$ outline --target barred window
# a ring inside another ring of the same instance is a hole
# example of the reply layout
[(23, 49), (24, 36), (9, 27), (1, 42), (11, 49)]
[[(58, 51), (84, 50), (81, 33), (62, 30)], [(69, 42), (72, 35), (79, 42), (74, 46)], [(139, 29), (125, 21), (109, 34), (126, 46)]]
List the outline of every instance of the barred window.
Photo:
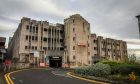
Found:
[(26, 35), (26, 40), (28, 40), (28, 35)]
[(26, 27), (27, 31), (29, 29), (29, 25), (27, 25)]
[(25, 49), (28, 49), (28, 46), (25, 46)]

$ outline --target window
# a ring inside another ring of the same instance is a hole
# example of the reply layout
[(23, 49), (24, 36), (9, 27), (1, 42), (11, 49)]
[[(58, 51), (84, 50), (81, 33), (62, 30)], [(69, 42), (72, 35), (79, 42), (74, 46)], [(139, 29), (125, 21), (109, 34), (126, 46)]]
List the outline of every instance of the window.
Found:
[(88, 42), (88, 46), (89, 48), (89, 44)]
[(33, 51), (34, 50), (34, 46), (32, 46)]
[(94, 43), (96, 43), (96, 40), (93, 40)]
[(73, 32), (75, 32), (75, 28), (73, 28)]
[(94, 50), (97, 50), (96, 46), (95, 48), (94, 46)]
[(32, 40), (34, 40), (34, 36), (32, 36)]
[(73, 46), (73, 50), (75, 50), (75, 46)]
[(27, 25), (26, 27), (27, 31), (29, 29), (29, 25)]
[(35, 38), (36, 42), (38, 39), (37, 35)]
[(43, 47), (43, 50), (46, 50), (46, 47)]
[(92, 55), (92, 59), (94, 59), (95, 53), (93, 57)]
[(73, 37), (73, 41), (75, 41), (75, 37)]
[(98, 54), (94, 54), (95, 58), (97, 55)]
[(47, 41), (47, 38), (43, 38), (43, 41)]
[(87, 62), (90, 64), (90, 61)]
[(44, 31), (47, 31), (46, 27), (45, 29), (44, 27)]
[(26, 35), (26, 40), (28, 40), (28, 35)]
[(75, 61), (76, 58), (74, 54), (73, 58)]
[(38, 33), (38, 26), (36, 26), (36, 33)]
[(110, 51), (110, 49), (107, 50)]
[(75, 21), (73, 18), (73, 23), (74, 25)]
[(89, 40), (89, 36), (88, 34), (88, 38)]
[(25, 49), (28, 49), (27, 45), (26, 47), (25, 45)]
[(35, 50), (37, 50), (37, 46), (35, 46)]
[(31, 36), (29, 36), (29, 43), (31, 40)]
[(35, 32), (35, 26), (33, 26), (33, 32)]
[(50, 50), (50, 47), (48, 47), (48, 50)]
[(88, 52), (88, 55), (90, 55), (90, 52)]
[(63, 42), (63, 39), (60, 39), (60, 42)]
[(60, 33), (63, 34), (63, 32), (64, 31), (60, 30)]
[(65, 49), (62, 47), (60, 47), (60, 51), (63, 50)]
[(32, 32), (32, 26), (30, 26), (30, 32)]
[(83, 30), (85, 33), (85, 26), (83, 21)]

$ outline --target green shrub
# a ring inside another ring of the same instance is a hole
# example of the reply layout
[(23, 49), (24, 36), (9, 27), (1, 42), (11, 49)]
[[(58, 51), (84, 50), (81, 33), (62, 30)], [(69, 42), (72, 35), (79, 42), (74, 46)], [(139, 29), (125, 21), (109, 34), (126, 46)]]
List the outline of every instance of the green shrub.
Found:
[(127, 75), (132, 72), (135, 72), (137, 74), (135, 75), (140, 75), (140, 65), (138, 64), (125, 63), (121, 62), (123, 63), (119, 62), (113, 62), (110, 61), (106, 62), (101, 62), (104, 64), (109, 64), (111, 68), (111, 74), (118, 74)]
[(140, 65), (130, 65), (124, 64), (126, 65), (120, 64), (122, 65), (111, 66), (111, 73), (114, 74), (120, 73), (124, 75), (128, 75), (129, 73), (134, 72), (138, 75), (140, 75)]
[(96, 76), (106, 76), (110, 74), (111, 73), (111, 69), (109, 65), (107, 64), (98, 63), (93, 65), (92, 66), (79, 68), (75, 69), (75, 73), (82, 74), (83, 75)]
[(74, 72), (78, 74), (85, 75), (87, 74), (88, 70), (88, 68), (86, 67), (82, 67), (80, 68), (76, 68)]
[(108, 64), (111, 66), (115, 66), (116, 65), (123, 64), (119, 62), (107, 61), (103, 61), (99, 63)]

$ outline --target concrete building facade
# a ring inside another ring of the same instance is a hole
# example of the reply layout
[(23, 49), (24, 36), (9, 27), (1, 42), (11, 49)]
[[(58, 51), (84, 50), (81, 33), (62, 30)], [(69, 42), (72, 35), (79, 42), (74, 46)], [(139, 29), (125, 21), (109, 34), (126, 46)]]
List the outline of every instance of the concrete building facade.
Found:
[[(63, 56), (63, 45), (64, 29), (64, 25), (60, 24), (56, 24), (56, 25), (50, 23), (46, 21), (40, 21), (32, 20), (29, 18), (24, 17), (21, 19), (21, 23), (20, 23), (18, 28), (14, 34), (14, 35), (9, 44), (8, 51), (13, 56), (11, 57), (16, 58), (18, 59), (20, 63), (35, 64), (42, 62), (45, 62), (48, 58), (49, 60), (49, 56)], [(39, 54), (39, 57), (36, 57), (35, 59), (34, 54), (36, 52), (40, 53)]]
[(67, 49), (67, 56), (70, 58), (68, 58), (70, 61), (70, 65), (76, 66), (83, 65), (89, 65), (90, 61), (91, 53), (91, 49), (90, 45), (91, 47), (90, 38), (90, 24), (82, 17), (78, 14), (74, 15), (73, 15), (68, 18), (67, 17), (64, 21), (65, 29), (65, 45)]
[(0, 66), (2, 62), (3, 64), (4, 60), (6, 51), (5, 47), (6, 39), (5, 37), (0, 37)]
[(93, 57), (92, 55), (93, 63), (94, 63), (100, 60), (104, 60), (117, 61), (122, 61), (127, 60), (128, 56), (127, 58), (127, 45), (125, 41), (112, 39), (110, 38), (104, 38), (101, 36), (96, 36), (96, 34), (91, 34), (91, 37), (92, 51), (93, 49), (92, 53)]
[[(99, 36), (98, 37), (94, 34), (91, 34), (90, 29), (90, 23), (83, 18), (80, 14), (77, 14), (73, 15), (68, 18), (64, 19), (64, 24), (52, 24), (47, 21), (40, 21), (32, 20), (29, 18), (23, 17), (13, 37), (9, 43), (8, 49), (8, 53), (11, 54), (13, 58), (17, 58), (19, 63), (25, 64), (34, 64), (45, 63), (50, 65), (59, 66), (59, 67), (64, 66), (70, 67), (85, 66), (93, 64), (95, 60), (105, 59), (114, 60), (122, 60), (126, 55), (127, 57), (127, 49), (126, 42), (117, 40), (114, 40), (109, 38), (103, 39), (103, 37)], [(34, 53), (38, 53), (38, 56), (34, 56), (37, 55)]]

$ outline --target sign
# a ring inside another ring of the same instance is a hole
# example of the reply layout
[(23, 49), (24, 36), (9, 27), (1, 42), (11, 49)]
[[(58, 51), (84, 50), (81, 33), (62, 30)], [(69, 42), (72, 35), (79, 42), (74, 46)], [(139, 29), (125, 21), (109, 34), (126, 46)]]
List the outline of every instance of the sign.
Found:
[(43, 67), (45, 66), (45, 63), (40, 63), (40, 66)]
[(51, 58), (57, 59), (60, 57), (53, 57)]
[(8, 66), (12, 64), (12, 61), (8, 59), (6, 59), (4, 63), (7, 67)]
[(39, 57), (39, 51), (34, 51), (34, 57)]

